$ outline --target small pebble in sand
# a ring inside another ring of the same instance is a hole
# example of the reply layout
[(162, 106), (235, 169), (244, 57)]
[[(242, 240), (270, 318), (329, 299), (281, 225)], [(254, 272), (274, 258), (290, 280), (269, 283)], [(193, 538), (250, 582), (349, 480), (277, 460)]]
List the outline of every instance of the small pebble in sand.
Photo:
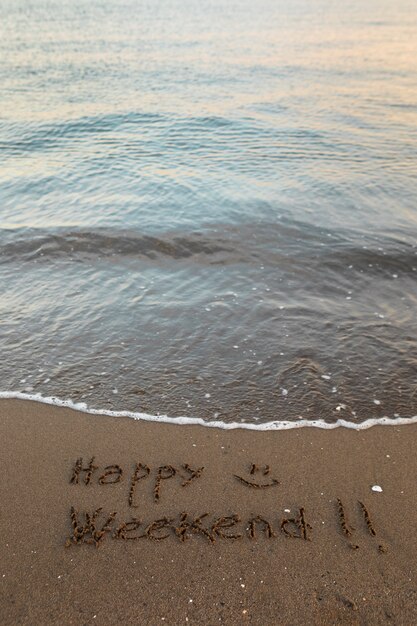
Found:
[(371, 488), (373, 492), (381, 492), (383, 491), (381, 486), (377, 485), (373, 485)]

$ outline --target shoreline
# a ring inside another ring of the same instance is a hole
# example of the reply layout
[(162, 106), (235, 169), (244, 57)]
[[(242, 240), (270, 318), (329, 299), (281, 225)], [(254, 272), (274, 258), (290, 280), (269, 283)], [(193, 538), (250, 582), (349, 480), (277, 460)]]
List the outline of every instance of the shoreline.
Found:
[(300, 416), (299, 421), (276, 420), (265, 422), (224, 422), (220, 420), (212, 421), (207, 421), (200, 418), (183, 416), (173, 417), (163, 414), (152, 414), (122, 410), (118, 411), (109, 409), (89, 407), (85, 402), (74, 402), (69, 399), (64, 399), (53, 396), (43, 396), (39, 393), (31, 393), (8, 391), (0, 391), (0, 400), (20, 400), (34, 402), (77, 411), (87, 414), (114, 417), (130, 418), (135, 420), (183, 426), (188, 425), (195, 425), (226, 430), (243, 429), (259, 431), (277, 431), (304, 428), (316, 428), (328, 430), (339, 428), (346, 428), (358, 431), (366, 430), (375, 426), (406, 426), (417, 423), (417, 415), (409, 417), (401, 417), (397, 414), (393, 417), (385, 416), (378, 418), (371, 418), (358, 422), (347, 420), (340, 418), (333, 422), (329, 422), (322, 419), (304, 419)]
[(348, 623), (352, 624), (415, 623), (417, 619), (417, 593), (414, 578), (417, 562), (417, 539), (415, 535), (417, 424), (362, 430), (305, 428), (277, 431), (231, 430), (171, 424), (95, 415), (28, 400), (0, 399), (0, 434), (2, 445), (0, 588), (0, 616), (3, 624), (129, 624), (252, 625)]

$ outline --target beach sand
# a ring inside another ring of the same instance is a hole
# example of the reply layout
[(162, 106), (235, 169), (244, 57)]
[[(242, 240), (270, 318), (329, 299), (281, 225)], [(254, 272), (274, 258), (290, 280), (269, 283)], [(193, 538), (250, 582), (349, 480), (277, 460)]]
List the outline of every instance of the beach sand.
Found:
[[(212, 625), (216, 624), (274, 626), (278, 624), (417, 624), (416, 564), (417, 558), (416, 492), (417, 482), (417, 426), (377, 426), (365, 431), (307, 428), (270, 432), (180, 426), (87, 414), (30, 401), (2, 400), (0, 406), (1, 473), (0, 543), (0, 624), (56, 624)], [(93, 470), (84, 471), (94, 456)], [(383, 492), (371, 490), (377, 484)]]

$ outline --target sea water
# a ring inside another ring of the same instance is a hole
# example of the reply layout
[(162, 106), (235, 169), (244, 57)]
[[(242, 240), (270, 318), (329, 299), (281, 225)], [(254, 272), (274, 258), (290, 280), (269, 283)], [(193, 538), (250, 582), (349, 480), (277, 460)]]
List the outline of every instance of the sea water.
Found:
[(230, 2), (191, 0), (139, 1), (77, 0), (73, 2), (5, 0), (0, 5), (0, 388), (3, 396), (50, 398), (84, 408), (154, 418), (161, 415), (215, 425), (263, 428), (318, 424), (330, 426), (401, 422), (417, 415), (417, 12), (412, 1), (238, 0)]

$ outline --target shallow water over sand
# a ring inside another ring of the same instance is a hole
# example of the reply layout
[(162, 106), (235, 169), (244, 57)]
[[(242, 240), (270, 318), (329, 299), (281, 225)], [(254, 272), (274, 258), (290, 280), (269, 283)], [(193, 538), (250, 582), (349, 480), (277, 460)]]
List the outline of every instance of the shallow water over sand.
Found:
[(47, 3), (5, 2), (0, 9), (0, 153), (2, 160), (0, 175), (1, 389), (84, 401), (91, 407), (235, 422), (311, 419), (360, 421), (383, 416), (411, 417), (417, 413), (417, 213), (416, 142), (417, 18), (411, 2), (354, 2), (342, 8), (323, 2), (215, 2), (115, 3), (103, 2)]

